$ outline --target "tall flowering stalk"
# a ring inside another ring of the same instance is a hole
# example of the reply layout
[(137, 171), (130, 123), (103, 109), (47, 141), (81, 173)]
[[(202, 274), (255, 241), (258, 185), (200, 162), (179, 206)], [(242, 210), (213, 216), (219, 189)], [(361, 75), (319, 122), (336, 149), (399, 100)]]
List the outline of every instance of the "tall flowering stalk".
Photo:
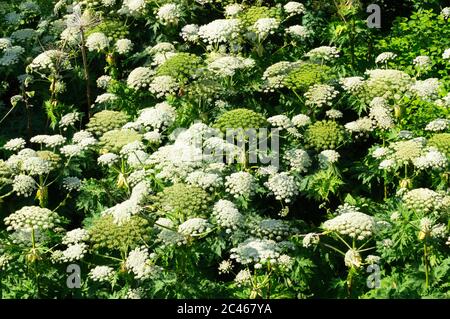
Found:
[(84, 72), (84, 76), (86, 83), (86, 93), (87, 103), (85, 111), (85, 116), (88, 121), (90, 114), (90, 108), (92, 104), (92, 96), (90, 86), (89, 66), (88, 65), (86, 47), (85, 31), (99, 23), (99, 19), (95, 16), (89, 11), (81, 12), (81, 7), (78, 5), (73, 8), (73, 14), (69, 16), (66, 22), (67, 27), (76, 29), (80, 35), (80, 44), (79, 44), (82, 56), (83, 66)]

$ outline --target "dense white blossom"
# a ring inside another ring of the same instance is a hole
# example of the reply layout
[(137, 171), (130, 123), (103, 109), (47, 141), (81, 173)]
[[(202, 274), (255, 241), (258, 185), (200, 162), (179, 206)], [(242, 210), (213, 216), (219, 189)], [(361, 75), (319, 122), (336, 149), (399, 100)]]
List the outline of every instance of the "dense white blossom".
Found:
[(342, 235), (347, 235), (351, 237), (359, 240), (363, 240), (373, 235), (375, 231), (376, 224), (374, 219), (370, 216), (363, 213), (357, 212), (348, 212), (340, 215), (332, 219), (326, 221), (323, 225), (324, 229), (337, 232)]
[(264, 185), (270, 190), (271, 194), (273, 194), (277, 200), (282, 200), (288, 203), (298, 194), (298, 188), (294, 177), (290, 175), (286, 172), (280, 172), (282, 173), (277, 173), (270, 176), (268, 180)]
[(308, 57), (313, 60), (320, 60), (329, 61), (338, 57), (339, 57), (339, 50), (335, 47), (326, 46), (323, 46), (316, 48), (309, 51), (306, 55), (306, 57)]
[(226, 186), (226, 191), (235, 197), (243, 196), (248, 197), (252, 195), (255, 189), (255, 182), (254, 178), (250, 173), (244, 172), (236, 172), (226, 177), (225, 188)]
[(258, 263), (263, 264), (269, 262), (273, 264), (277, 263), (277, 259), (280, 255), (280, 248), (275, 241), (266, 239), (260, 239), (250, 238), (239, 244), (236, 248), (232, 248), (230, 251), (230, 258), (235, 260), (239, 263), (244, 265), (252, 263)]
[(100, 282), (109, 281), (114, 275), (114, 270), (112, 267), (106, 266), (95, 266), (89, 273), (89, 277), (94, 281)]
[(447, 130), (450, 126), (450, 120), (446, 119), (437, 119), (430, 122), (426, 125), (425, 130), (435, 132), (443, 131)]
[(239, 19), (220, 19), (212, 21), (208, 24), (199, 27), (198, 35), (206, 42), (210, 44), (217, 44), (229, 41), (235, 39), (239, 35), (241, 28), (241, 23)]
[(241, 226), (244, 220), (243, 216), (236, 207), (235, 204), (230, 201), (221, 199), (214, 205), (213, 210), (213, 215), (217, 220), (218, 225), (224, 228), (232, 230), (237, 228)]
[(11, 139), (3, 146), (6, 150), (13, 151), (18, 151), (24, 148), (26, 144), (26, 141), (22, 138), (15, 138)]
[(179, 225), (178, 230), (179, 233), (185, 236), (190, 237), (194, 237), (202, 235), (208, 232), (212, 229), (212, 225), (205, 219), (201, 218), (190, 218), (183, 223)]
[(187, 24), (189, 25), (185, 25), (181, 30), (180, 34), (184, 41), (191, 42), (195, 42), (199, 40), (199, 26), (195, 24)]
[(115, 46), (116, 51), (120, 54), (124, 55), (132, 51), (133, 47), (133, 43), (131, 40), (127, 39), (120, 39), (116, 41)]
[(137, 247), (129, 253), (125, 263), (128, 270), (133, 273), (136, 279), (147, 279), (152, 276), (156, 275), (160, 270), (160, 268), (152, 264), (151, 260), (151, 256), (148, 251), (145, 247)]
[(394, 53), (390, 52), (383, 52), (376, 57), (375, 62), (375, 63), (380, 64), (385, 64), (390, 61), (396, 58), (398, 56)]
[(136, 90), (144, 88), (148, 88), (152, 80), (152, 76), (154, 75), (154, 71), (147, 67), (138, 67), (133, 70), (129, 73), (127, 80), (127, 86)]
[(154, 94), (159, 98), (164, 97), (170, 94), (174, 94), (179, 89), (179, 85), (176, 80), (172, 77), (167, 75), (161, 75), (163, 76), (158, 76), (153, 79), (149, 85), (149, 91)]
[(16, 194), (20, 196), (21, 195), (27, 197), (31, 196), (33, 192), (37, 189), (37, 184), (35, 180), (31, 177), (27, 175), (21, 174), (14, 176), (13, 182), (12, 187), (13, 185), (13, 190)]
[(305, 12), (305, 8), (303, 4), (298, 2), (292, 1), (288, 1), (283, 7), (286, 13), (290, 16), (291, 16), (304, 13)]
[(48, 209), (35, 206), (24, 206), (4, 219), (4, 221), (8, 231), (14, 230), (19, 231), (23, 230), (24, 231), (40, 230), (53, 229), (57, 223), (61, 222), (60, 221), (58, 214)]
[(77, 228), (67, 232), (64, 236), (62, 240), (62, 243), (66, 245), (74, 244), (87, 241), (89, 238), (89, 234), (87, 230), (81, 228)]
[(159, 8), (156, 15), (158, 19), (161, 23), (166, 24), (173, 24), (177, 23), (180, 17), (182, 12), (180, 7), (178, 4), (174, 3), (169, 3), (165, 4)]
[(86, 44), (85, 44), (89, 51), (101, 51), (106, 49), (109, 45), (109, 40), (107, 36), (104, 33), (100, 32), (96, 32), (89, 35), (86, 40)]

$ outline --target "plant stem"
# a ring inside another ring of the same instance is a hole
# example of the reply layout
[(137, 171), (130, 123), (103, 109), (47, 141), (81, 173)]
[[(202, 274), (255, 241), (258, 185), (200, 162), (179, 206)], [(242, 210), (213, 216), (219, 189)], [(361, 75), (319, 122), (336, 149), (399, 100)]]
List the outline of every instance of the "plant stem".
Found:
[(81, 40), (81, 50), (83, 63), (84, 73), (86, 84), (87, 107), (85, 111), (85, 116), (87, 121), (88, 121), (90, 117), (91, 97), (90, 84), (89, 86), (90, 80), (88, 67), (86, 50), (85, 41), (84, 31), (82, 27), (80, 30)]
[(424, 247), (424, 256), (425, 274), (425, 281), (426, 289), (430, 288), (429, 287), (429, 272), (428, 255), (428, 247), (426, 242), (425, 240)]

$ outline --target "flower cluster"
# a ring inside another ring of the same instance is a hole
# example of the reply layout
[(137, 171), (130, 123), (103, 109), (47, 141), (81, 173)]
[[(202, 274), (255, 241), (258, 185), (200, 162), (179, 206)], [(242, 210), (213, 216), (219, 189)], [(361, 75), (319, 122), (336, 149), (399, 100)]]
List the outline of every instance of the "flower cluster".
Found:
[(342, 235), (347, 235), (351, 237), (359, 240), (363, 240), (371, 236), (375, 233), (376, 229), (376, 224), (374, 219), (370, 216), (363, 213), (357, 212), (350, 212), (348, 213), (343, 213), (332, 219), (328, 220), (323, 224), (323, 228), (328, 231), (336, 232)]

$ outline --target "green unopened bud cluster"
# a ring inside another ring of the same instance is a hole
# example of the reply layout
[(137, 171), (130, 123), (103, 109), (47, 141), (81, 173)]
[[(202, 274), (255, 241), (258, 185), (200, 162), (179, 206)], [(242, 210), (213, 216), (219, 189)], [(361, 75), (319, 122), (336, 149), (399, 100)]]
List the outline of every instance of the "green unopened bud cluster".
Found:
[(99, 136), (103, 134), (108, 131), (120, 128), (128, 121), (128, 117), (126, 113), (115, 111), (107, 110), (103, 110), (93, 115), (87, 125), (87, 131), (94, 133)]
[(146, 242), (150, 239), (151, 229), (146, 219), (138, 216), (133, 216), (128, 220), (119, 225), (114, 222), (112, 215), (104, 215), (93, 221), (93, 222), (88, 231), (94, 249), (106, 249), (115, 250), (132, 249), (140, 245), (144, 242)]
[(239, 108), (223, 113), (217, 120), (214, 126), (218, 128), (224, 132), (228, 129), (237, 129), (241, 128), (245, 130), (253, 128), (265, 128), (268, 124), (266, 118), (262, 115), (254, 111), (247, 109), (243, 108)]
[(318, 151), (330, 149), (335, 149), (344, 143), (346, 139), (345, 131), (343, 127), (334, 121), (325, 120), (323, 121), (319, 121), (309, 126), (305, 132), (304, 136), (306, 145)]

